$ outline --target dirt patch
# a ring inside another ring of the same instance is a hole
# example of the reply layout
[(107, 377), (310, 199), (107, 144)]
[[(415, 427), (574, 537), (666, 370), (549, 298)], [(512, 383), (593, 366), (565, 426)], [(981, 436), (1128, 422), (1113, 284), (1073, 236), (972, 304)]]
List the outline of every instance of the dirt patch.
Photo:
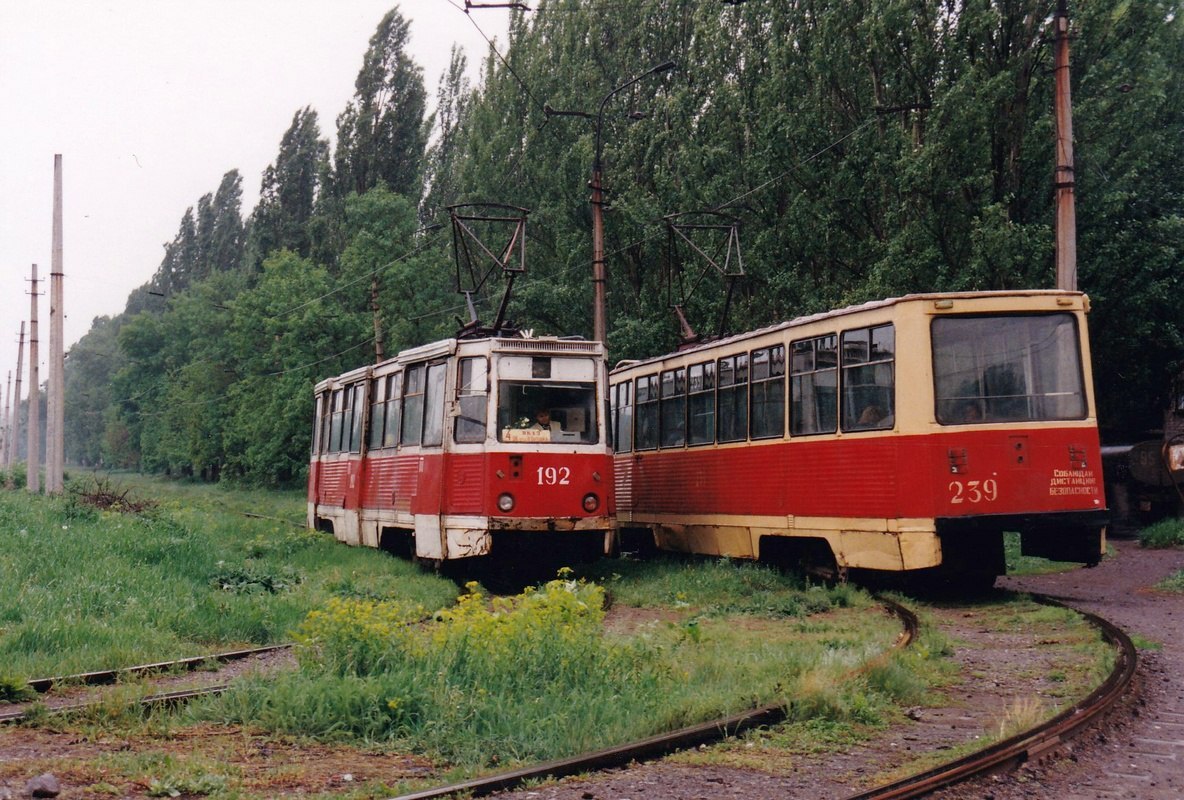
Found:
[(316, 745), (247, 731), (234, 727), (201, 725), (158, 736), (111, 737), (100, 734), (82, 739), (79, 734), (7, 727), (0, 730), (0, 797), (7, 789), (13, 797), (21, 797), (28, 778), (47, 772), (54, 774), (64, 788), (60, 798), (92, 798), (103, 797), (140, 798), (167, 796), (167, 787), (173, 787), (182, 796), (200, 796), (193, 788), (209, 784), (209, 775), (230, 773), (241, 777), (240, 789), (260, 797), (297, 796), (341, 792), (369, 786), (391, 786), (432, 773), (432, 763), (409, 755), (361, 751), (355, 748)]

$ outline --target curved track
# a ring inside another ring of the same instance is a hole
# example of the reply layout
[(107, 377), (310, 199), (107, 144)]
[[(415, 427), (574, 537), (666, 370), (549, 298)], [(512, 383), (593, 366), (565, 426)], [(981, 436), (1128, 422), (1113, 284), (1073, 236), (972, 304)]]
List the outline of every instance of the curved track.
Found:
[[(1043, 724), (968, 756), (916, 775), (848, 797), (843, 800), (883, 800), (918, 797), (942, 787), (1005, 768), (1014, 767), (1049, 751), (1078, 733), (1099, 714), (1113, 705), (1131, 682), (1137, 662), (1136, 649), (1124, 632), (1096, 615), (1078, 611), (1086, 619), (1101, 630), (1104, 636), (1116, 649), (1115, 665), (1105, 682), (1080, 702)], [(637, 761), (642, 761), (707, 742), (718, 741), (756, 726), (775, 724), (786, 718), (784, 706), (766, 706), (746, 713), (621, 746), (451, 785), (400, 796), (394, 800), (427, 800), (455, 795), (480, 796), (517, 787), (527, 781), (546, 779), (605, 769)], [(917, 633), (917, 618), (911, 611), (891, 601), (882, 601), (901, 619), (904, 628), (894, 647), (908, 646)]]

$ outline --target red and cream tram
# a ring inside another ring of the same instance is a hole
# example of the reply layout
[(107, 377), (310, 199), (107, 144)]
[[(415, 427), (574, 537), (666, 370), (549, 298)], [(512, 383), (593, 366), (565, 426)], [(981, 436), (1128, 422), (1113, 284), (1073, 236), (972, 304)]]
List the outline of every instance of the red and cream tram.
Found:
[(911, 295), (809, 316), (643, 361), (621, 364), (611, 372), (618, 522), (626, 546), (638, 537), (663, 549), (783, 562), (806, 562), (843, 575), (848, 570), (892, 571), (986, 583), (1004, 572), (1003, 532), (1019, 531), (1024, 553), (1093, 564), (1102, 557), (1106, 518), (1086, 325), (1088, 297), (1072, 291), (1019, 291)]
[(394, 358), (322, 381), (316, 387), (316, 419), (308, 487), (308, 524), (350, 544), (378, 547), (403, 555), (438, 562), (488, 555), (514, 557), (596, 557), (612, 545), (614, 504), (611, 454), (604, 415), (607, 378), (603, 346), (598, 342), (519, 336), (493, 336), (473, 339), (449, 339), (402, 352)]

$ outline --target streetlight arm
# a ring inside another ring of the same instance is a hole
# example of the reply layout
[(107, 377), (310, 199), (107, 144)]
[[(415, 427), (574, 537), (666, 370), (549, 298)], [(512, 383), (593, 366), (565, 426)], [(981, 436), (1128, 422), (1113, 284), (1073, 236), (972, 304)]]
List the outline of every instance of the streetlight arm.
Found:
[(604, 111), (609, 100), (618, 93), (648, 76), (678, 68), (675, 61), (667, 61), (652, 68), (615, 88), (602, 99), (596, 118), (596, 135), (594, 171), (600, 171), (602, 159), (601, 138), (601, 130)]

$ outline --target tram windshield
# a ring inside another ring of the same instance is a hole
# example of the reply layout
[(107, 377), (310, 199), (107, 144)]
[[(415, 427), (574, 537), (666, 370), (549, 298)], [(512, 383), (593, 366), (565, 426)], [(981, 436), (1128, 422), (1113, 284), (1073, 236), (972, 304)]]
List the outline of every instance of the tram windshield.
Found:
[(1083, 419), (1087, 411), (1076, 318), (1066, 312), (1042, 315), (963, 317), (939, 317), (932, 322), (933, 355), (937, 422), (949, 425), (1007, 421), (1033, 421)]
[(567, 382), (503, 381), (499, 383), (498, 402), (498, 414), (499, 442), (546, 442), (591, 444), (598, 442), (598, 432), (595, 383)]

